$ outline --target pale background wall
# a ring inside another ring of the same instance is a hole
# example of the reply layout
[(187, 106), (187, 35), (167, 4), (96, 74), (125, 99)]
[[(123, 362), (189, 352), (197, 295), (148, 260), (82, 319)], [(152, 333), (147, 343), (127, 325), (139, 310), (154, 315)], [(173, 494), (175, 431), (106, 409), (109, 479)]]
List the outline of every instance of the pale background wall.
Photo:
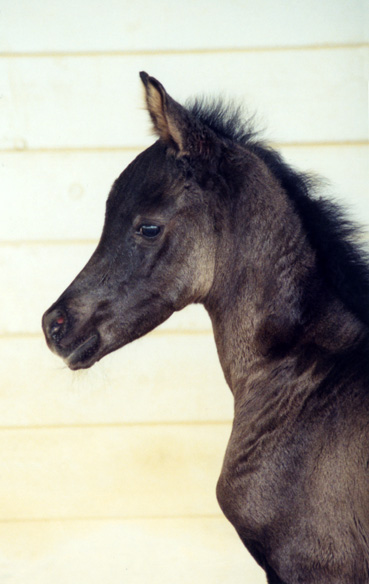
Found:
[(313, 169), (331, 179), (331, 190), (351, 205), (355, 216), (369, 224), (367, 116), (368, 8), (367, 0), (242, 0), (105, 0), (0, 0), (0, 347), (0, 584), (25, 584), (112, 584), (161, 583), (258, 584), (266, 581), (217, 507), (214, 489), (230, 429), (233, 403), (218, 363), (207, 315), (200, 307), (186, 309), (149, 336), (108, 357), (90, 371), (74, 374), (46, 349), (40, 330), (41, 314), (65, 288), (90, 256), (101, 230), (106, 195), (115, 177), (138, 152), (151, 143), (148, 118), (144, 110), (138, 72), (141, 68), (158, 77), (178, 101), (197, 93), (221, 94), (243, 100), (287, 158), (304, 170)]

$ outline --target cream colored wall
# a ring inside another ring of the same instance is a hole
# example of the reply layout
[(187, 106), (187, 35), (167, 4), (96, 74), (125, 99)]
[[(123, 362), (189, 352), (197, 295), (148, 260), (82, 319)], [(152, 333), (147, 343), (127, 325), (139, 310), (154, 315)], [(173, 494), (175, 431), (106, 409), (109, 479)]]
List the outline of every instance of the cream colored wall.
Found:
[(221, 514), (215, 498), (215, 486), (230, 429), (233, 403), (218, 363), (208, 318), (201, 307), (190, 307), (141, 340), (108, 357), (88, 372), (72, 373), (47, 350), (40, 331), (41, 314), (66, 287), (91, 254), (101, 231), (105, 201), (110, 185), (127, 163), (152, 140), (138, 75), (141, 68), (158, 77), (178, 101), (196, 94), (221, 94), (243, 100), (287, 158), (302, 169), (314, 169), (330, 178), (332, 191), (352, 206), (354, 215), (369, 224), (367, 119), (368, 7), (367, 0), (279, 0), (187, 0), (135, 0), (76, 0), (0, 0), (0, 262), (1, 276), (0, 299), (0, 584), (119, 584), (154, 583), (255, 584), (266, 582), (262, 572), (245, 552), (234, 531)]

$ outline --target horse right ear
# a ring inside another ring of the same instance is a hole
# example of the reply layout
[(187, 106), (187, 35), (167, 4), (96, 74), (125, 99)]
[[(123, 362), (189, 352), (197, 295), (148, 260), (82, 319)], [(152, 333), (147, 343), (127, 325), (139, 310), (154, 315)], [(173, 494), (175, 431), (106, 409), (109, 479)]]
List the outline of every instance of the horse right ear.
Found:
[(145, 92), (147, 107), (152, 120), (155, 132), (168, 146), (173, 148), (180, 155), (193, 155), (208, 156), (213, 149), (212, 145), (214, 142), (215, 138), (208, 129), (192, 117), (190, 113), (170, 96), (159, 81), (144, 72), (140, 72), (140, 76), (145, 88)]

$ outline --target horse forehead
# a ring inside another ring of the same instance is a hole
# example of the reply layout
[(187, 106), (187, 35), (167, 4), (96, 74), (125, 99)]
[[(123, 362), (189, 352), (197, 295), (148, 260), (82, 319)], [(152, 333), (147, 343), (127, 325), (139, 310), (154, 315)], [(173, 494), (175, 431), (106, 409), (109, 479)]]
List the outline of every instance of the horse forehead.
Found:
[(173, 158), (167, 154), (167, 148), (158, 141), (138, 155), (121, 174), (116, 181), (114, 190), (119, 192), (127, 202), (127, 198), (133, 202), (138, 201), (142, 198), (146, 201), (157, 200), (160, 195), (164, 198), (166, 194), (170, 195), (170, 185), (180, 177), (180, 172)]

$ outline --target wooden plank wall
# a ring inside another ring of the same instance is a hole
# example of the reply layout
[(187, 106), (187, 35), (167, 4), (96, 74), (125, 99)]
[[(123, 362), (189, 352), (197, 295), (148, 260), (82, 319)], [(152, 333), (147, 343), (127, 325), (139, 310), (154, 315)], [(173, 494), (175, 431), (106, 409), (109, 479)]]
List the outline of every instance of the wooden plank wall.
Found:
[(158, 77), (178, 101), (195, 94), (222, 95), (244, 101), (268, 136), (294, 165), (326, 175), (332, 183), (328, 189), (352, 206), (354, 216), (369, 223), (367, 118), (368, 4), (365, 0), (279, 0), (217, 0), (135, 0), (52, 0), (0, 0), (0, 351), (0, 582), (6, 584), (89, 584), (184, 583), (225, 584), (266, 582), (262, 573), (245, 551), (233, 530), (221, 514), (215, 498), (215, 486), (230, 429), (233, 403), (219, 366), (207, 316), (201, 307), (190, 307), (145, 338), (108, 357), (90, 371), (72, 374), (47, 349), (40, 331), (40, 317), (86, 262), (100, 236), (106, 196), (114, 179), (134, 156), (152, 142), (137, 72), (143, 69)]

